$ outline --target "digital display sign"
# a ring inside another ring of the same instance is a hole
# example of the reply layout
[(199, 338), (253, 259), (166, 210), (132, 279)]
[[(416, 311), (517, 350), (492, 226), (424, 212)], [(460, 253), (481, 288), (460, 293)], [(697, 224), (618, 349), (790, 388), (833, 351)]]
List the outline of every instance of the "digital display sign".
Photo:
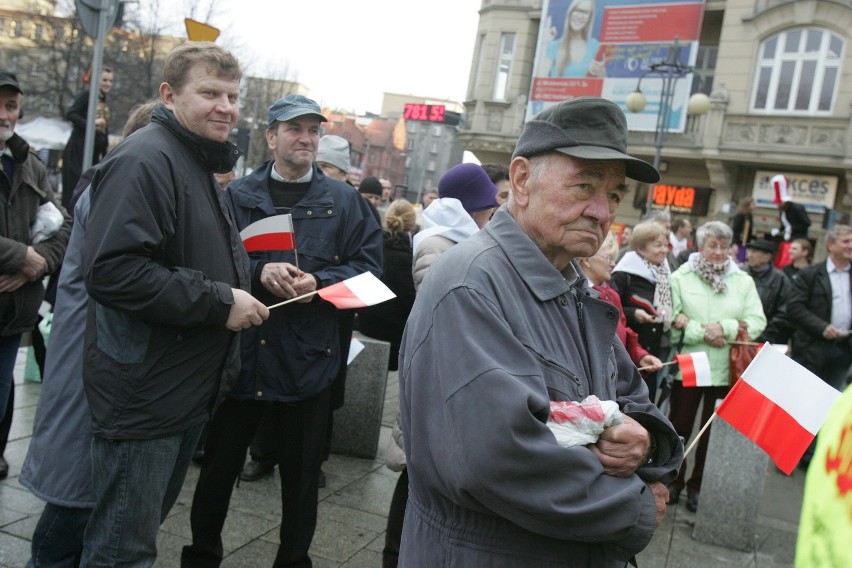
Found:
[(444, 122), (445, 116), (445, 105), (436, 105), (413, 103), (405, 103), (403, 118), (406, 120), (435, 122)]

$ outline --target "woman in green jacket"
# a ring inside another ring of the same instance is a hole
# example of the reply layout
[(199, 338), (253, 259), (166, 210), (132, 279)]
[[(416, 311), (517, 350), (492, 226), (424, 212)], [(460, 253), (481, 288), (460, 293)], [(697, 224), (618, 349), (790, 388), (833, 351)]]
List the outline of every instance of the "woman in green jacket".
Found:
[[(699, 404), (703, 401), (701, 423), (705, 423), (714, 412), (716, 399), (724, 398), (729, 390), (729, 357), (731, 342), (736, 338), (740, 320), (747, 324), (750, 339), (759, 336), (766, 326), (766, 320), (754, 282), (747, 272), (740, 270), (730, 256), (733, 233), (729, 226), (719, 221), (711, 221), (701, 226), (696, 233), (698, 251), (671, 276), (674, 327), (672, 343), (676, 344), (683, 333), (683, 346), (680, 353), (707, 352), (712, 376), (712, 387), (683, 387), (679, 373), (672, 384), (670, 419), (678, 434), (686, 440), (690, 439)], [(693, 512), (697, 509), (709, 431), (703, 435), (698, 445), (691, 477), (686, 481), (686, 459), (680, 469), (678, 478), (669, 486), (671, 504), (677, 503), (682, 489), (687, 487), (687, 508)]]

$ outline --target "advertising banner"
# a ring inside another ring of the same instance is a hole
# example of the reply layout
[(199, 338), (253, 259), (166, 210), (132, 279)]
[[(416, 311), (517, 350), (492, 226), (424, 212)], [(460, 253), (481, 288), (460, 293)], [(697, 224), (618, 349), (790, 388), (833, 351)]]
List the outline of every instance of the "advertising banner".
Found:
[[(559, 101), (584, 96), (600, 96), (616, 102), (626, 113), (630, 130), (655, 131), (663, 82), (657, 75), (649, 74), (642, 79), (641, 88), (647, 99), (646, 108), (640, 114), (626, 111), (625, 102), (628, 95), (636, 90), (638, 82), (653, 64), (665, 61), (676, 38), (681, 46), (680, 62), (685, 65), (695, 64), (705, 0), (544, 0), (526, 120), (530, 120), (538, 112)], [(683, 132), (686, 120), (686, 109), (692, 82), (688, 76), (676, 81), (668, 131)]]
[(825, 209), (829, 209), (834, 207), (838, 184), (838, 177), (811, 174), (758, 170), (755, 174), (754, 186), (752, 195), (759, 206), (765, 207), (776, 208), (774, 191), (770, 183), (771, 178), (780, 173), (785, 175), (791, 180), (788, 189), (792, 201), (804, 205), (807, 211), (822, 213)]

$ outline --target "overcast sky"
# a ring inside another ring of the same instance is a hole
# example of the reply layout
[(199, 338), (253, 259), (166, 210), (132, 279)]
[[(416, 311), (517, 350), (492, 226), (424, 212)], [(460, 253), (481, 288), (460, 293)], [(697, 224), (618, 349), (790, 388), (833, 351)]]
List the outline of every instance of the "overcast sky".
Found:
[(218, 0), (219, 6), (210, 23), (223, 29), (222, 43), (233, 48), (252, 75), (273, 76), (297, 80), (310, 88), (310, 95), (324, 105), (346, 110), (380, 112), (383, 91), (461, 101), (465, 98), (475, 40), (481, 0), (429, 0), (425, 2), (402, 0)]

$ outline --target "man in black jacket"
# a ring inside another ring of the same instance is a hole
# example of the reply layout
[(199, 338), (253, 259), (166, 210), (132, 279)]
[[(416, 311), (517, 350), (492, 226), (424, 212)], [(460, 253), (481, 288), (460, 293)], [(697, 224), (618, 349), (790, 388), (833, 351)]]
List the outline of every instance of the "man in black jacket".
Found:
[[(23, 92), (14, 74), (0, 70), (0, 180), (0, 424), (11, 410), (14, 366), (22, 334), (33, 329), (44, 294), (41, 278), (55, 270), (63, 257), (70, 233), (70, 218), (59, 205), (49, 183), (46, 169), (22, 138), (14, 133), (23, 103)], [(46, 239), (34, 238), (31, 229), (40, 206), (50, 203), (57, 207), (57, 215), (61, 214), (61, 226)], [(0, 479), (8, 475), (8, 466), (0, 453)]]
[(155, 110), (151, 124), (129, 137), (99, 167), (90, 187), (91, 202), (82, 265), (89, 302), (83, 373), (85, 391), (92, 415), (92, 475), (97, 501), (86, 530), (82, 562), (83, 566), (152, 565), (156, 558), (156, 538), (159, 526), (176, 500), (202, 429), (219, 392), (235, 379), (239, 366), (238, 331), (262, 323), (269, 310), (246, 291), (250, 289), (247, 254), (212, 173), (230, 171), (240, 152), (227, 139), (238, 118), (240, 66), (232, 54), (209, 42), (188, 42), (172, 50), (165, 63), (160, 98), (163, 105)]
[(774, 243), (766, 240), (754, 240), (746, 244), (746, 259), (747, 271), (754, 281), (759, 295), (767, 322), (767, 326), (756, 341), (782, 344), (786, 344), (789, 339), (790, 333), (787, 322), (786, 306), (792, 292), (792, 285), (784, 273), (773, 266), (772, 261), (776, 252)]
[(795, 277), (793, 293), (788, 305), (790, 321), (795, 323), (792, 341), (792, 357), (837, 390), (844, 389), (852, 358), (852, 337), (849, 332), (852, 321), (852, 302), (850, 261), (852, 261), (852, 227), (845, 225), (835, 225), (826, 235), (826, 245), (830, 256), (824, 261), (801, 270)]

